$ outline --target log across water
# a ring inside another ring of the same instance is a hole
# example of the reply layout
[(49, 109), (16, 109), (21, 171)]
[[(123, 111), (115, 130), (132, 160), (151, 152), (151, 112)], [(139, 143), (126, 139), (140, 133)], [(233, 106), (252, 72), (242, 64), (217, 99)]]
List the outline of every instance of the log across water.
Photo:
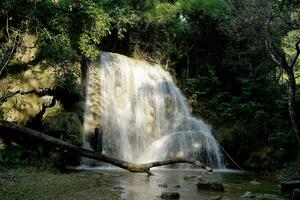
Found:
[(111, 157), (101, 154), (95, 152), (72, 144), (56, 138), (50, 136), (34, 130), (29, 128), (24, 127), (10, 122), (4, 121), (0, 121), (0, 137), (11, 141), (15, 141), (21, 138), (28, 138), (49, 145), (58, 147), (61, 149), (67, 150), (77, 154), (81, 156), (105, 162), (132, 172), (143, 172), (147, 173), (151, 176), (150, 168), (160, 166), (178, 163), (187, 163), (204, 169), (209, 172), (213, 172), (212, 168), (198, 161), (181, 158), (177, 158), (161, 161), (152, 162), (148, 163), (140, 164), (133, 163)]

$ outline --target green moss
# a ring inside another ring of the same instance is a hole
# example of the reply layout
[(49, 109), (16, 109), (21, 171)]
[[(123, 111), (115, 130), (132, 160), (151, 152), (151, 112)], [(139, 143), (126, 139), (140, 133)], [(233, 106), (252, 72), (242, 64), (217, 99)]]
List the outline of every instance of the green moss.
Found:
[(16, 122), (20, 124), (25, 124), (27, 123), (36, 116), (36, 114), (40, 112), (41, 103), (39, 98), (37, 95), (33, 94), (29, 94), (25, 95), (18, 94), (16, 95), (11, 97), (7, 99), (7, 101), (3, 103), (0, 107), (3, 113), (3, 118), (8, 121), (12, 122)]

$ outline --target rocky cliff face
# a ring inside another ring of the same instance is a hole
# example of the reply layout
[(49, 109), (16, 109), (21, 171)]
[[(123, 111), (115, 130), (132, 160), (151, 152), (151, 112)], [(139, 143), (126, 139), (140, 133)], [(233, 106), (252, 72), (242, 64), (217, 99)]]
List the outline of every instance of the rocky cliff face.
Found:
[(2, 119), (24, 125), (36, 129), (40, 130), (46, 133), (73, 143), (78, 145), (82, 145), (82, 135), (83, 128), (82, 124), (84, 111), (84, 85), (78, 80), (76, 85), (72, 88), (67, 89), (60, 86), (56, 76), (57, 69), (48, 64), (44, 60), (38, 61), (36, 59), (38, 52), (37, 43), (37, 39), (34, 35), (24, 34), (12, 60), (16, 68), (17, 73), (8, 74), (0, 79), (0, 119)]

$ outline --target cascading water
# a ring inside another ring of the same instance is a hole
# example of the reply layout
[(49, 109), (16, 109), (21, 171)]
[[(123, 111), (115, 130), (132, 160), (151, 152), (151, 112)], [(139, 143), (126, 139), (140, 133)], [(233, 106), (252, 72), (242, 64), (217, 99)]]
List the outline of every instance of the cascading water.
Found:
[(211, 133), (211, 129), (205, 122), (192, 116), (188, 108), (187, 101), (175, 84), (170, 74), (162, 69), (159, 65), (136, 60), (117, 54), (102, 52), (100, 64), (92, 63), (89, 68), (88, 81), (86, 93), (86, 107), (84, 119), (84, 139), (86, 148), (90, 148), (90, 142), (89, 137), (93, 134), (96, 127), (101, 127), (103, 134), (103, 153), (118, 158), (138, 163), (162, 160), (173, 157), (185, 157), (197, 159), (207, 163), (217, 168), (222, 168), (222, 160), (218, 145)]

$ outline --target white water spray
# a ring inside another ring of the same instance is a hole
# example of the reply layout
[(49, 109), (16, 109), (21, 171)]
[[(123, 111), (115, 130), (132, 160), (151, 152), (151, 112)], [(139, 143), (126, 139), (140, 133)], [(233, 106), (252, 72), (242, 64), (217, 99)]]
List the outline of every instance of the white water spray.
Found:
[(168, 159), (166, 158), (182, 157), (193, 158), (207, 163), (217, 168), (222, 168), (222, 161), (218, 145), (211, 133), (211, 128), (205, 122), (192, 116), (188, 108), (187, 101), (175, 84), (170, 74), (162, 69), (161, 66), (133, 59), (117, 54), (102, 52), (100, 64), (91, 64), (88, 77), (86, 107), (84, 119), (84, 135), (85, 147), (90, 147), (88, 138), (94, 133), (94, 129), (98, 126), (103, 130), (103, 153), (110, 156), (133, 162), (140, 163)]

